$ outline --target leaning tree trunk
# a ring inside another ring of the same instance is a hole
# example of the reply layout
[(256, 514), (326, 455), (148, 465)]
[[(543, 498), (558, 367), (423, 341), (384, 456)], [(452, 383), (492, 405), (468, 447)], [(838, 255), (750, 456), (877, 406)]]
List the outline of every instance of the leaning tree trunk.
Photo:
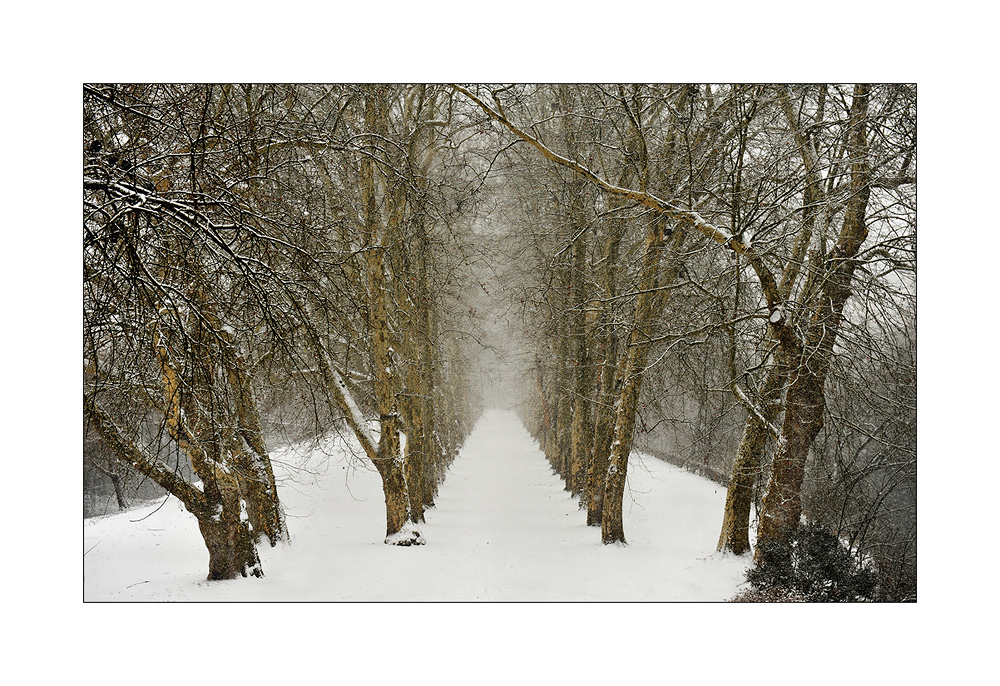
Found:
[(255, 540), (259, 542), (265, 537), (273, 547), (280, 541), (289, 539), (285, 519), (278, 496), (276, 483), (260, 420), (257, 401), (253, 391), (252, 379), (241, 356), (236, 352), (230, 340), (230, 347), (225, 360), (231, 388), (234, 392), (238, 434), (234, 439), (231, 453), (236, 464), (242, 493), (247, 505), (247, 514)]
[(616, 400), (616, 420), (603, 497), (601, 530), (603, 543), (608, 544), (612, 543), (625, 544), (622, 506), (627, 475), (628, 459), (631, 449), (639, 395), (646, 356), (644, 349), (630, 352), (624, 369), (620, 392)]
[[(788, 300), (797, 280), (813, 235), (819, 233), (817, 257), (822, 259), (825, 250), (826, 212), (826, 200), (816, 139), (822, 126), (804, 127), (799, 119), (786, 86), (778, 86), (779, 101), (801, 154), (805, 173), (805, 185), (803, 189), (803, 224), (792, 254), (782, 274), (778, 289), (782, 301)], [(749, 526), (754, 484), (761, 471), (764, 460), (764, 452), (769, 432), (760, 419), (752, 413), (747, 418), (744, 432), (731, 473), (718, 550), (740, 554), (749, 551)], [(761, 393), (763, 414), (766, 421), (773, 424), (780, 411), (782, 385), (787, 380), (786, 371), (779, 363), (768, 374)], [(825, 101), (825, 86), (820, 86), (819, 102)], [(815, 118), (821, 123), (823, 108), (821, 104)], [(803, 297), (808, 300), (810, 289), (808, 284), (803, 290)], [(737, 378), (733, 365), (733, 379)]]
[(654, 222), (647, 235), (632, 329), (624, 356), (620, 380), (616, 380), (619, 389), (615, 403), (616, 421), (603, 498), (602, 525), (602, 543), (626, 543), (622, 515), (622, 504), (627, 474), (628, 458), (631, 451), (640, 391), (650, 345), (652, 327), (665, 305), (668, 291), (665, 287), (672, 284), (680, 264), (676, 261), (660, 276), (661, 255), (666, 250), (676, 253), (683, 241), (683, 231), (678, 228), (670, 241), (665, 243), (666, 219), (661, 217)]
[(855, 89), (849, 120), (850, 126), (849, 150), (851, 165), (850, 197), (847, 202), (841, 232), (837, 243), (820, 268), (825, 278), (816, 296), (815, 308), (803, 341), (798, 350), (783, 352), (789, 362), (789, 386), (786, 396), (785, 415), (766, 494), (763, 500), (758, 540), (783, 544), (798, 527), (802, 510), (801, 491), (807, 457), (816, 436), (822, 427), (826, 401), (824, 390), (825, 380), (830, 368), (833, 348), (841, 325), (843, 309), (852, 291), (852, 279), (857, 262), (856, 257), (867, 236), (866, 213), (870, 187), (870, 174), (866, 127), (868, 86), (859, 84)]
[(124, 493), (122, 478), (118, 472), (112, 467), (108, 474), (113, 486), (119, 511), (124, 511), (128, 509), (128, 503)]
[(750, 415), (747, 420), (728, 484), (723, 523), (717, 547), (718, 551), (742, 555), (750, 551), (749, 525), (753, 499), (753, 487), (761, 468), (763, 454), (768, 435), (767, 430), (759, 420)]
[(783, 543), (798, 525), (802, 510), (801, 491), (809, 448), (822, 426), (825, 403), (821, 378), (807, 370), (797, 370), (792, 373), (790, 385), (786, 397), (785, 418), (772, 465), (772, 474), (763, 502), (758, 539)]
[[(743, 434), (731, 472), (727, 490), (723, 521), (717, 551), (742, 555), (750, 551), (749, 531), (750, 517), (752, 507), (754, 485), (762, 469), (769, 431), (767, 426), (751, 412), (747, 418)], [(778, 413), (777, 401), (780, 397), (781, 385), (785, 377), (776, 365), (768, 373), (761, 396), (764, 403), (763, 418), (772, 425)]]

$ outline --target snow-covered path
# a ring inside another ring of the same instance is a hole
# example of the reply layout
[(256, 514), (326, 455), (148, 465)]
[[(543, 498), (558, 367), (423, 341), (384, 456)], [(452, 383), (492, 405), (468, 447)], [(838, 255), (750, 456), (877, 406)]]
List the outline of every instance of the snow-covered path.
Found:
[(586, 514), (566, 490), (515, 415), (493, 410), (484, 414), (452, 466), (422, 529), (426, 546), (403, 548), (383, 545), (384, 508), (378, 475), (366, 470), (353, 471), (347, 456), (331, 456), (321, 472), (307, 480), (291, 470), (279, 489), (289, 513), (292, 545), (261, 550), (265, 579), (205, 582), (207, 556), (192, 518), (172, 498), (163, 507), (87, 521), (85, 528), (85, 600), (196, 600), (583, 601), (726, 600), (736, 593), (748, 561), (714, 552), (726, 490), (710, 482), (654, 459), (632, 455), (625, 512), (626, 547), (601, 545), (599, 528), (585, 526)]

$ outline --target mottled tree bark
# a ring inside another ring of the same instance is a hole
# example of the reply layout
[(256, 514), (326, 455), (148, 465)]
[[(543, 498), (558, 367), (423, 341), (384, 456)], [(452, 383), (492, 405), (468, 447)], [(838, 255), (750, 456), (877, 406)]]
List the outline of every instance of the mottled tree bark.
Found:
[(428, 443), (425, 430), (422, 396), (424, 390), (420, 382), (420, 359), (411, 359), (407, 370), (408, 388), (409, 392), (401, 404), (407, 428), (404, 461), (404, 471), (410, 504), (410, 518), (413, 523), (424, 523), (425, 488), (424, 484), (425, 472), (426, 447)]
[[(439, 485), (444, 476), (445, 459), (438, 435), (439, 422), (436, 398), (438, 391), (437, 377), (438, 373), (437, 354), (434, 343), (436, 336), (436, 319), (429, 306), (421, 312), (421, 346), (422, 350), (421, 369), (423, 396), (420, 400), (425, 420), (424, 427), (424, 447), (425, 451), (423, 489), (423, 499), (425, 507), (434, 507)], [(421, 266), (422, 272), (421, 280), (426, 298), (431, 298), (427, 264), (425, 260)], [(425, 244), (425, 255), (430, 256)]]
[(586, 350), (580, 352), (580, 367), (573, 402), (572, 440), (569, 475), (567, 480), (573, 496), (585, 496), (586, 477), (594, 439), (590, 396), (591, 388), (589, 364), (589, 357)]
[(261, 427), (258, 407), (251, 378), (242, 357), (229, 340), (230, 350), (226, 351), (225, 359), (230, 385), (233, 391), (235, 409), (237, 417), (237, 433), (231, 449), (243, 496), (247, 504), (247, 514), (255, 539), (259, 542), (265, 537), (272, 546), (288, 538), (285, 519), (278, 496), (273, 469)]
[(254, 541), (246, 521), (241, 520), (240, 495), (236, 479), (219, 469), (208, 470), (208, 464), (201, 454), (201, 449), (183, 436), (187, 433), (182, 425), (177, 431), (202, 467), (203, 490), (199, 490), (183, 479), (174, 471), (128, 439), (91, 396), (84, 396), (84, 414), (109, 448), (121, 459), (177, 497), (196, 518), (209, 554), (209, 580), (231, 579), (240, 576), (263, 576)]
[(674, 231), (671, 240), (666, 241), (666, 220), (660, 219), (653, 223), (647, 234), (632, 327), (620, 372), (620, 376), (616, 383), (618, 391), (614, 406), (616, 418), (603, 499), (602, 526), (602, 540), (605, 544), (626, 542), (622, 517), (622, 503), (627, 475), (628, 458), (631, 451), (640, 391), (652, 337), (652, 327), (666, 302), (667, 286), (673, 283), (679, 268), (679, 262), (673, 258), (661, 275), (660, 267), (663, 251), (675, 254), (683, 242), (684, 232), (679, 228)]
[(622, 506), (627, 475), (628, 458), (631, 450), (637, 407), (638, 396), (641, 388), (642, 372), (645, 362), (645, 351), (636, 350), (629, 354), (622, 372), (621, 389), (616, 399), (616, 420), (604, 489), (601, 528), (603, 544), (626, 543), (624, 531)]
[[(753, 499), (753, 488), (762, 468), (764, 453), (769, 433), (768, 429), (758, 418), (751, 414), (747, 419), (742, 437), (732, 469), (727, 489), (723, 523), (717, 548), (719, 551), (742, 555), (750, 551), (749, 525)], [(772, 403), (766, 418), (772, 422), (777, 413)]]
[(220, 487), (222, 499), (221, 511), (214, 517), (198, 519), (198, 524), (209, 553), (209, 580), (224, 580), (247, 576), (262, 577), (263, 573), (253, 536), (248, 521), (241, 518), (240, 495), (237, 483), (233, 480), (225, 480), (225, 485)]
[[(369, 143), (372, 154), (363, 155), (360, 163), (364, 213), (366, 274), (370, 299), (368, 305), (368, 326), (372, 341), (374, 364), (374, 392), (380, 423), (380, 433), (375, 466), (381, 476), (386, 508), (386, 541), (403, 542), (394, 540), (409, 519), (409, 501), (400, 448), (400, 418), (396, 396), (396, 381), (392, 356), (389, 327), (389, 297), (385, 281), (384, 253), (387, 247), (382, 244), (383, 221), (378, 201), (378, 192), (374, 161), (374, 141), (386, 137), (385, 121), (388, 104), (385, 88), (377, 85), (365, 86), (365, 128), (372, 138)], [(416, 534), (411, 537), (404, 537), (408, 544), (423, 540)]]
[[(593, 442), (591, 414), (592, 374), (590, 367), (590, 343), (588, 335), (588, 319), (589, 305), (587, 264), (589, 227), (585, 217), (584, 198), (586, 181), (577, 175), (573, 175), (566, 184), (567, 206), (566, 227), (571, 249), (571, 260), (568, 266), (566, 298), (564, 304), (564, 316), (568, 319), (564, 343), (567, 353), (568, 364), (563, 382), (563, 394), (567, 400), (567, 423), (569, 438), (566, 453), (565, 487), (575, 496), (584, 496), (585, 477)], [(566, 148), (570, 155), (576, 157), (578, 153), (578, 131), (563, 119), (563, 136)], [(562, 84), (558, 89), (561, 111), (572, 112), (575, 108), (575, 100), (572, 90)]]
[[(619, 342), (617, 327), (613, 321), (611, 298), (617, 295), (617, 281), (621, 243), (626, 229), (625, 219), (613, 214), (607, 221), (607, 234), (604, 241), (603, 256), (604, 268), (601, 273), (599, 310), (596, 327), (598, 340), (597, 347), (597, 356), (600, 360), (599, 382), (594, 414), (594, 438), (591, 458), (588, 464), (586, 494), (588, 526), (601, 526), (603, 515), (604, 487), (608, 468), (615, 424), (614, 400), (619, 389), (614, 386), (618, 376)], [(618, 208), (623, 204), (613, 196), (610, 200), (611, 208)], [(623, 175), (622, 182), (626, 184), (629, 177), (627, 170)]]
[(856, 257), (867, 236), (866, 214), (871, 180), (868, 153), (866, 122), (869, 88), (859, 83), (855, 89), (849, 117), (850, 129), (848, 147), (851, 163), (850, 196), (847, 201), (842, 227), (837, 243), (821, 265), (824, 278), (816, 294), (813, 311), (803, 342), (794, 349), (784, 345), (782, 353), (788, 362), (789, 386), (786, 394), (785, 413), (768, 486), (762, 505), (758, 541), (785, 542), (798, 526), (802, 510), (801, 489), (809, 450), (824, 422), (825, 400), (824, 387), (842, 318), (843, 308), (851, 294), (853, 274), (857, 263)]
[(614, 399), (616, 396), (615, 379), (617, 375), (617, 363), (618, 349), (617, 337), (612, 331), (603, 350), (604, 359), (602, 365), (600, 388), (595, 413), (594, 440), (592, 455), (587, 470), (587, 526), (600, 526), (602, 522), (605, 478), (607, 473), (615, 425)]

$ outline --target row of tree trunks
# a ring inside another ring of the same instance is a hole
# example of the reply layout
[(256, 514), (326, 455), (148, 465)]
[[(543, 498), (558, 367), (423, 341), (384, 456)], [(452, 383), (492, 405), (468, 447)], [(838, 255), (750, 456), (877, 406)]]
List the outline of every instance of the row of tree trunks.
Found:
[[(288, 539), (257, 401), (255, 370), (265, 359), (279, 383), (301, 384), (303, 404), (325, 395), (332, 411), (328, 419), (315, 412), (316, 429), (343, 415), (383, 479), (388, 541), (406, 545), (420, 538), (414, 531), (472, 423), (463, 372), (457, 364), (446, 370), (434, 307), (430, 231), (453, 196), (435, 195), (436, 154), (458, 154), (444, 144), (451, 93), (437, 86), (281, 86), (180, 84), (154, 88), (130, 84), (85, 86), (85, 270), (87, 356), (96, 365), (106, 349), (117, 350), (113, 380), (94, 373), (85, 390), (91, 425), (104, 427), (102, 441), (119, 447), (119, 458), (152, 473), (195, 514), (210, 554), (211, 579), (260, 573), (256, 544)], [(127, 421), (110, 392), (123, 388), (140, 414), (161, 411), (164, 440), (187, 456), (204, 496), (152, 468), (156, 461), (141, 452), (138, 423)], [(354, 385), (357, 403), (347, 384), (369, 375), (371, 384)], [(381, 438), (367, 426), (373, 415), (380, 419)], [(113, 432), (111, 415), (131, 432)]]
[[(569, 189), (564, 233), (571, 257), (559, 262), (553, 279), (557, 293), (566, 297), (553, 299), (551, 310), (565, 321), (548, 340), (557, 372), (550, 371), (540, 362), (536, 365), (540, 412), (532, 424), (553, 469), (565, 479), (565, 488), (581, 498), (581, 507), (586, 507), (588, 525), (601, 526), (603, 542), (625, 544), (622, 510), (628, 463), (638, 411), (638, 400), (655, 325), (662, 312), (679, 263), (668, 259), (670, 266), (662, 269), (663, 257), (680, 248), (683, 231), (668, 232), (665, 218), (654, 218), (645, 233), (632, 304), (624, 322), (615, 314), (622, 246), (629, 224), (625, 217), (628, 202), (612, 195), (606, 216), (596, 223), (604, 229), (603, 243), (593, 251), (598, 270), (587, 264), (587, 227), (579, 218), (580, 210), (574, 202), (583, 195), (584, 175), (574, 175), (563, 187)], [(623, 87), (619, 88), (621, 108), (629, 114), (626, 130), (626, 163), (621, 170), (619, 186), (636, 180), (644, 188), (650, 176), (642, 122), (644, 118), (642, 99)], [(563, 120), (563, 146), (570, 161), (580, 158), (576, 131)], [(537, 140), (517, 129), (502, 115), (461, 88), (490, 115), (547, 154)], [(573, 111), (563, 89), (559, 90), (561, 112)], [(680, 106), (690, 95), (682, 89), (674, 104)], [(546, 154), (561, 164), (569, 160)], [(593, 295), (583, 284), (596, 288)]]
[[(421, 126), (421, 117), (432, 119), (435, 105), (426, 96), (426, 87), (418, 86), (404, 98), (403, 112), (412, 128), (407, 154), (390, 168), (382, 143), (390, 138), (390, 98), (394, 87), (374, 84), (361, 87), (366, 144), (358, 158), (363, 213), (362, 270), (366, 290), (365, 323), (371, 343), (372, 392), (381, 430), (377, 442), (367, 429), (365, 420), (320, 342), (314, 338), (312, 345), (332, 396), (381, 476), (386, 506), (386, 543), (405, 546), (422, 544), (425, 540), (413, 526), (424, 521), (424, 509), (433, 505), (440, 481), (471, 427), (464, 375), (457, 348), (447, 341), (448, 383), (439, 383), (442, 358), (431, 283), (432, 258), (422, 198), (434, 148), (426, 139), (433, 127)], [(406, 435), (405, 449), (400, 435)]]
[[(850, 169), (850, 186), (841, 233), (834, 249), (827, 254), (825, 237), (827, 210), (822, 193), (824, 178), (818, 166), (813, 132), (790, 120), (790, 126), (805, 162), (804, 223), (793, 251), (795, 265), (784, 270), (780, 285), (752, 239), (745, 235), (737, 199), (728, 230), (706, 220), (697, 212), (649, 194), (643, 177), (637, 189), (610, 184), (572, 153), (557, 154), (536, 135), (512, 123), (494, 91), (494, 107), (467, 89), (453, 86), (495, 119), (555, 163), (582, 176), (614, 196), (643, 204), (661, 217), (692, 228), (716, 244), (724, 246), (752, 267), (767, 305), (771, 338), (777, 342), (779, 363), (788, 370), (783, 419), (770, 480), (761, 513), (760, 539), (782, 541), (799, 523), (805, 459), (823, 422), (825, 380), (844, 305), (850, 294), (855, 258), (867, 234), (865, 214), (871, 179), (866, 128), (868, 87), (857, 85), (848, 115), (846, 164)], [(634, 422), (635, 409), (647, 352), (632, 339), (622, 356), (615, 399), (616, 427), (603, 503), (602, 538), (607, 542), (625, 541), (610, 496), (623, 487)], [(806, 282), (801, 289), (799, 301), (812, 311), (804, 336), (800, 335), (789, 294), (814, 226), (819, 233)], [(759, 459), (763, 444), (759, 429), (772, 423), (762, 414), (761, 427), (749, 426), (736, 491)], [(720, 135), (711, 154), (717, 156), (728, 139), (739, 138), (741, 165), (745, 133), (756, 104), (743, 113), (743, 122)], [(682, 90), (674, 110), (683, 114), (699, 89), (691, 87)], [(674, 130), (667, 136), (666, 153), (669, 159), (680, 146)], [(777, 90), (786, 118), (795, 118), (786, 94)], [(725, 547), (729, 538), (742, 549), (742, 537), (723, 532), (719, 543)], [(560, 465), (565, 460), (566, 448), (559, 443), (553, 463)], [(743, 517), (743, 507), (734, 508), (728, 527)], [(719, 126), (705, 126), (697, 136), (712, 136)], [(642, 317), (633, 317), (631, 335), (641, 330)], [(665, 178), (671, 180), (677, 170), (667, 159)], [(822, 115), (825, 91), (820, 89), (819, 119)], [(639, 290), (641, 301), (647, 281), (644, 273)], [(684, 143), (690, 152), (692, 142), (685, 130)], [(735, 198), (739, 195), (740, 173), (737, 169)], [(687, 197), (687, 207), (695, 207), (693, 192)], [(734, 89), (731, 101), (739, 101), (740, 89)], [(694, 117), (693, 99), (687, 117)], [(561, 406), (555, 407), (556, 414), (564, 414)], [(636, 316), (643, 307), (637, 302)], [(554, 425), (563, 424), (557, 416)]]
[[(684, 230), (676, 230), (667, 238), (665, 221), (657, 220), (651, 226), (646, 238), (641, 270), (628, 341), (619, 363), (617, 336), (614, 327), (608, 326), (597, 350), (603, 357), (599, 378), (588, 374), (584, 384), (574, 385), (555, 400), (551, 394), (560, 387), (557, 381), (547, 382), (541, 367), (536, 368), (539, 393), (539, 415), (533, 423), (539, 429), (540, 441), (555, 469), (569, 484), (574, 478), (579, 490), (573, 494), (582, 496), (581, 505), (586, 507), (588, 525), (601, 526), (603, 543), (626, 543), (622, 518), (622, 504), (643, 376), (652, 339), (652, 327), (663, 311), (669, 286), (675, 278), (680, 264), (676, 259), (668, 258), (666, 268), (661, 266), (664, 255), (674, 256), (684, 242)], [(564, 399), (571, 395), (585, 395), (596, 394), (597, 399), (586, 412), (589, 421), (583, 427), (575, 404)], [(566, 446), (560, 439), (566, 432), (560, 432), (560, 416), (568, 415), (574, 438), (573, 444)], [(558, 469), (562, 465), (572, 465), (584, 449), (587, 453), (586, 465), (578, 471)], [(614, 254), (621, 238), (620, 227), (609, 232), (607, 250)], [(593, 325), (601, 321), (600, 307), (596, 309)]]

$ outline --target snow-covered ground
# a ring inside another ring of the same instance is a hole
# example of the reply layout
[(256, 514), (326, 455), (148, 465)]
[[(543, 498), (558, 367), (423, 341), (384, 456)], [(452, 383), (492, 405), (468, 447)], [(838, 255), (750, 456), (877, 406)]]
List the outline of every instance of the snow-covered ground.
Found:
[(421, 531), (428, 545), (404, 548), (384, 545), (384, 505), (379, 477), (334, 440), (323, 451), (281, 450), (273, 452), (280, 478), (279, 493), (287, 509), (291, 544), (260, 548), (265, 578), (217, 582), (205, 581), (208, 555), (192, 517), (175, 498), (117, 515), (88, 520), (84, 524), (84, 600), (97, 601), (725, 601), (743, 585), (748, 559), (715, 552), (726, 489), (658, 460), (633, 454), (624, 511), (627, 546), (602, 546), (599, 528), (586, 526), (586, 514), (572, 498), (514, 414), (492, 410), (483, 415), (452, 466)]

